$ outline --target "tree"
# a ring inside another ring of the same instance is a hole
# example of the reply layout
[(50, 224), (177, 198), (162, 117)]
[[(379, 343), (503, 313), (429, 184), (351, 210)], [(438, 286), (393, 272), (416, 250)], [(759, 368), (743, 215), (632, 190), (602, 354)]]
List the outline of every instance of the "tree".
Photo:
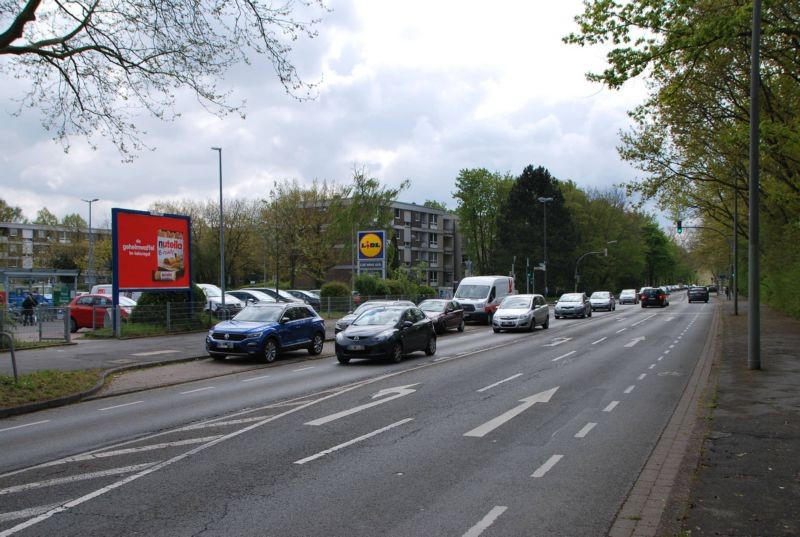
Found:
[(172, 2), (84, 0), (56, 3), (29, 0), (0, 3), (0, 20), (7, 21), (7, 27), (0, 30), (0, 55), (5, 56), (4, 72), (30, 81), (30, 88), (21, 100), (21, 105), (41, 108), (43, 125), (68, 149), (68, 136), (98, 134), (111, 139), (125, 157), (143, 146), (133, 119), (144, 110), (159, 119), (173, 119), (176, 89), (188, 89), (206, 108), (219, 115), (241, 110), (241, 106), (228, 103), (231, 94), (217, 90), (217, 85), (236, 62), (249, 61), (251, 55), (264, 56), (271, 62), (276, 76), (287, 92), (300, 98), (310, 97), (315, 85), (303, 82), (290, 58), (292, 43), (301, 37), (314, 38), (319, 20), (313, 13), (326, 10), (323, 0), (222, 2), (215, 0), (177, 0)]
[(479, 274), (488, 274), (492, 272), (493, 266), (492, 256), (495, 251), (498, 230), (497, 221), (514, 180), (509, 174), (501, 175), (482, 168), (461, 170), (456, 180), (456, 190), (452, 195), (459, 201), (456, 211), (466, 244), (465, 251), (473, 267), (473, 271)]
[(4, 199), (0, 198), (0, 222), (23, 223), (25, 219), (24, 219), (21, 208), (17, 206), (10, 206)]
[(80, 231), (88, 229), (88, 225), (81, 215), (75, 213), (66, 214), (62, 219), (61, 225), (74, 231)]
[(37, 216), (33, 223), (43, 225), (54, 226), (58, 225), (58, 218), (51, 212), (45, 207), (37, 211)]
[(428, 208), (437, 209), (446, 212), (451, 212), (447, 208), (445, 203), (434, 200), (426, 200), (423, 204), (423, 206)]

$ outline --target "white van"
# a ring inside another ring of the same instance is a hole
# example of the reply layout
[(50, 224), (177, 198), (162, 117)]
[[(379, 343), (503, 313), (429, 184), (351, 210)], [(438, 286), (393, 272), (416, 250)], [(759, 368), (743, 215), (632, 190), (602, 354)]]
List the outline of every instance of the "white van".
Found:
[(505, 297), (516, 293), (513, 278), (508, 276), (478, 276), (464, 278), (460, 281), (454, 298), (463, 308), (465, 320), (480, 321), (489, 324), (493, 315), (499, 304)]

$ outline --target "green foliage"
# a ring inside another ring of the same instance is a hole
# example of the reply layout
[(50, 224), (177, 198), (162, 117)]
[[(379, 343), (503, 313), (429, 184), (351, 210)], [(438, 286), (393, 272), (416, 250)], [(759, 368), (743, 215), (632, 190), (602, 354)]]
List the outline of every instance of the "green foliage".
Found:
[(22, 223), (26, 221), (23, 215), (21, 207), (17, 206), (10, 206), (4, 199), (0, 198), (0, 222), (5, 222)]
[(36, 218), (33, 223), (43, 225), (54, 226), (58, 225), (58, 218), (51, 212), (45, 207), (44, 207), (38, 211)]
[(336, 297), (349, 297), (351, 292), (350, 287), (344, 283), (335, 281), (325, 283), (321, 286), (320, 293), (321, 297), (325, 298)]
[(66, 371), (44, 370), (26, 374), (20, 375), (18, 384), (14, 382), (14, 377), (9, 375), (0, 375), (0, 408), (9, 408), (26, 404), (38, 402), (83, 392), (95, 386), (100, 378), (100, 369), (87, 369), (89, 370)]
[(361, 274), (356, 277), (354, 283), (356, 291), (363, 296), (378, 296), (390, 294), (386, 281), (379, 277), (369, 274)]
[[(190, 293), (179, 291), (153, 291), (142, 293), (129, 319), (129, 324), (147, 324), (165, 326), (169, 324), (172, 329), (188, 329), (204, 322), (199, 318), (203, 313), (204, 305), (206, 301), (205, 294), (197, 285), (193, 285)], [(173, 313), (182, 309), (189, 314), (179, 315), (169, 315), (168, 312)]]
[(436, 290), (429, 286), (423, 286), (418, 287), (417, 294), (419, 300), (428, 298), (432, 298), (436, 297)]

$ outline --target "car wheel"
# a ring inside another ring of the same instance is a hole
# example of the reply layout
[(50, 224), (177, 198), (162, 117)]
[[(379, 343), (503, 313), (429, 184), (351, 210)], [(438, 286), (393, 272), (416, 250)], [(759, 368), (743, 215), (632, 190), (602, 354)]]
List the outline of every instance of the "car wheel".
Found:
[(458, 325), (458, 330), (459, 332), (463, 332), (465, 328), (465, 324), (463, 320), (461, 320), (459, 326)]
[(591, 317), (592, 316), (592, 312), (591, 309), (588, 313), (588, 317)]
[(322, 352), (324, 344), (324, 337), (320, 332), (316, 332), (313, 337), (311, 344), (308, 349), (309, 355), (318, 355)]
[(71, 333), (75, 333), (79, 330), (77, 323), (75, 319), (71, 317), (70, 320), (70, 331)]
[(557, 319), (557, 320), (561, 318), (559, 317), (561, 316), (555, 315), (555, 319)]
[(345, 365), (349, 363), (350, 362), (350, 358), (339, 355), (337, 355), (337, 359), (339, 363)]
[(437, 346), (437, 339), (435, 335), (431, 334), (428, 341), (427, 345), (424, 351), (427, 356), (431, 356), (435, 354)]
[(533, 332), (535, 328), (535, 317), (532, 317), (528, 329), (529, 332)]
[(274, 339), (268, 339), (265, 343), (264, 352), (263, 356), (265, 362), (270, 363), (274, 362), (277, 356), (277, 345)]
[(641, 308), (646, 308), (646, 306), (643, 302), (641, 305)]
[(214, 359), (215, 360), (225, 360), (226, 356), (226, 355), (222, 353), (210, 352), (209, 353), (210, 357)]
[(499, 333), (500, 331), (500, 329), (493, 327), (493, 332), (495, 333)]
[(390, 357), (394, 363), (400, 363), (403, 358), (403, 352), (402, 345), (398, 342), (394, 344)]
[(549, 314), (546, 318), (545, 322), (542, 324), (542, 328), (544, 329), (548, 329), (549, 327)]

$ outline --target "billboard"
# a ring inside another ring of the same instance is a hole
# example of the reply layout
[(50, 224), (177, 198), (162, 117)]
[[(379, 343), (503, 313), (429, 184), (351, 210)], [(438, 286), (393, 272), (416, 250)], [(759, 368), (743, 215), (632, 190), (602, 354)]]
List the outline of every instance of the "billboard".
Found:
[(378, 271), (385, 277), (385, 260), (386, 256), (385, 239), (385, 233), (382, 229), (377, 231), (359, 231), (357, 235), (358, 243), (358, 272), (367, 271), (369, 272)]
[(113, 282), (117, 291), (128, 290), (184, 290), (191, 288), (190, 251), (190, 238), (191, 222), (188, 216), (154, 213), (113, 208), (112, 213)]

